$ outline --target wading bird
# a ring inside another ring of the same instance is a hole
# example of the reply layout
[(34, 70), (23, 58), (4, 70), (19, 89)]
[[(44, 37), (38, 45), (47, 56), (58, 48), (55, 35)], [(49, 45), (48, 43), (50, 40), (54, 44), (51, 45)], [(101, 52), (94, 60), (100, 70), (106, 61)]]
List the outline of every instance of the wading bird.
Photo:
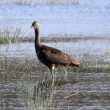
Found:
[(36, 21), (35, 20), (32, 24), (33, 29), (34, 27), (35, 35), (35, 49), (37, 56), (40, 61), (41, 62), (49, 68), (51, 72), (52, 78), (54, 78), (55, 74), (55, 68), (59, 67), (60, 66), (74, 66), (79, 67), (79, 62), (74, 60), (68, 55), (57, 49), (44, 45), (40, 42), (40, 24)]

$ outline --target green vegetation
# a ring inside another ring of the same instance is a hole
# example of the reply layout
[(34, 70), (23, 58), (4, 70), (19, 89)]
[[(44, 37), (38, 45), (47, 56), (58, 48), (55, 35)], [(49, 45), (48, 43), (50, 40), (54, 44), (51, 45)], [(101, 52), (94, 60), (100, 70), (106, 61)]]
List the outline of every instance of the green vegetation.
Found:
[[(81, 64), (79, 68), (74, 67), (74, 68), (68, 67), (70, 68), (63, 68), (65, 69), (60, 68), (57, 70), (55, 79), (53, 81), (51, 78), (50, 71), (45, 66), (40, 63), (36, 61), (36, 57), (31, 56), (25, 57), (18, 57), (14, 58), (2, 56), (0, 58), (0, 82), (4, 84), (8, 82), (17, 82), (16, 86), (15, 91), (17, 95), (17, 98), (19, 98), (21, 103), (22, 103), (21, 107), (26, 109), (29, 110), (53, 110), (51, 109), (59, 110), (66, 105), (66, 107), (68, 106), (67, 110), (71, 110), (69, 108), (69, 104), (68, 99), (75, 98), (76, 101), (79, 97), (87, 97), (75, 90), (68, 90), (68, 88), (64, 89), (66, 84), (70, 86), (76, 84), (88, 83), (96, 81), (96, 82), (100, 80), (101, 82), (108, 81), (109, 81), (109, 77), (107, 76), (110, 71), (110, 64), (109, 62), (104, 60), (104, 58), (99, 58), (99, 56), (94, 56), (88, 53), (87, 55), (82, 55), (82, 58), (78, 58), (81, 60), (79, 60)], [(10, 38), (10, 36), (14, 38), (19, 39), (18, 38), (20, 31), (15, 31), (15, 33), (11, 33), (11, 31), (7, 30), (5, 30), (2, 35), (5, 38)], [(70, 38), (70, 39), (59, 38), (58, 41), (62, 42), (66, 42), (74, 40), (78, 39), (74, 39)], [(57, 39), (45, 39), (43, 42), (57, 41)], [(6, 41), (3, 43), (14, 43), (20, 41), (18, 40), (13, 42), (6, 42)], [(96, 99), (97, 95), (92, 94), (94, 95), (92, 98)], [(68, 72), (68, 75), (63, 75)], [(100, 75), (101, 72), (101, 77)], [(94, 78), (93, 76), (94, 73)], [(77, 105), (77, 100), (76, 103)]]
[[(18, 85), (16, 89), (16, 91), (21, 99), (27, 99), (29, 100), (27, 108), (29, 110), (42, 110), (42, 109), (46, 110), (50, 110), (55, 108), (56, 110), (60, 110), (61, 105), (66, 99), (75, 96), (73, 95), (77, 95), (77, 93), (73, 92), (63, 93), (62, 91), (62, 94), (58, 92), (57, 88), (59, 85), (63, 85), (63, 84), (66, 80), (61, 78), (57, 79), (52, 79), (46, 80), (47, 79), (43, 80), (45, 81), (39, 82), (33, 85), (32, 83), (30, 86), (25, 86), (27, 85), (23, 82), (26, 80), (22, 79), (25, 77), (23, 77), (22, 76), (21, 81)], [(58, 95), (60, 96), (61, 94), (61, 99), (62, 101), (58, 103), (57, 101), (56, 103), (56, 101), (58, 97)], [(24, 103), (23, 105), (25, 105)]]
[[(81, 65), (80, 68), (67, 68), (67, 72), (69, 73), (67, 77), (64, 76), (65, 73), (63, 69), (59, 69), (58, 72), (61, 76), (56, 77), (53, 81), (51, 78), (51, 76), (49, 70), (44, 66), (38, 63), (36, 63), (36, 58), (28, 57), (30, 58), (23, 57), (25, 58), (7, 58), (3, 57), (1, 58), (0, 59), (0, 82), (2, 83), (10, 81), (18, 81), (17, 87), (15, 89), (17, 96), (20, 100), (22, 104), (21, 107), (24, 108), (28, 110), (43, 110), (41, 109), (47, 110), (51, 110), (55, 108), (56, 110), (60, 110), (61, 107), (62, 109), (62, 105), (67, 104), (67, 99), (69, 99), (73, 98), (77, 99), (81, 94), (76, 91), (70, 90), (65, 91), (61, 90), (59, 91), (58, 87), (59, 88), (66, 84), (72, 84), (72, 85), (82, 81), (85, 82), (95, 81), (99, 80), (102, 81), (109, 80), (107, 77), (103, 78), (103, 75), (99, 77), (92, 77), (91, 78), (92, 74), (96, 74), (99, 72), (105, 72), (105, 75), (109, 73), (107, 72), (110, 72), (110, 64), (100, 59), (99, 61), (95, 61), (94, 63), (88, 61), (88, 59), (85, 60), (87, 61), (81, 61)], [(68, 110), (69, 110), (69, 104), (67, 109)], [(68, 79), (69, 77), (69, 81)]]
[(15, 43), (19, 42), (19, 37), (21, 30), (19, 29), (14, 30), (12, 29), (6, 29), (8, 28), (4, 29), (3, 31), (0, 31), (0, 44), (6, 44)]
[[(21, 72), (35, 72), (37, 71), (42, 73), (46, 71), (48, 72), (50, 70), (46, 69), (48, 68), (46, 67), (40, 63), (36, 63), (36, 58), (31, 58), (25, 57), (27, 58), (21, 57), (23, 58), (18, 59), (20, 58), (14, 58), (11, 60), (7, 58), (1, 58), (0, 61), (0, 65), (1, 69), (4, 69), (6, 71), (11, 71), (16, 72), (14, 71)], [(87, 61), (84, 62), (80, 61), (81, 64), (79, 68), (75, 67), (74, 68), (68, 67), (67, 70), (69, 72), (87, 72), (85, 73), (92, 72), (90, 73), (97, 72), (110, 72), (110, 63), (108, 62), (104, 62), (102, 58), (102, 62), (100, 58), (99, 61), (89, 62), (88, 59), (86, 59)], [(64, 70), (59, 68), (58, 71), (64, 71)]]

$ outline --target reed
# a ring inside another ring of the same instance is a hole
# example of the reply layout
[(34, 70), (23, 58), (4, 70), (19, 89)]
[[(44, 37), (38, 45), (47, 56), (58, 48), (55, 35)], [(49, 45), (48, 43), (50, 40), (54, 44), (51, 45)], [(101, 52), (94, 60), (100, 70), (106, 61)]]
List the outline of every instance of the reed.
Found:
[(11, 28), (5, 28), (4, 30), (0, 31), (0, 44), (8, 44), (15, 43), (19, 42), (19, 38), (21, 30), (19, 29), (14, 30)]
[[(34, 57), (28, 56), (30, 57), (16, 58), (6, 58), (4, 57), (0, 58), (0, 82), (5, 81), (15, 80), (20, 81), (19, 82), (16, 88), (16, 92), (18, 96), (22, 103), (23, 107), (27, 110), (53, 110), (51, 109), (59, 110), (68, 98), (75, 97), (77, 98), (77, 92), (74, 92), (69, 90), (64, 93), (63, 91), (59, 91), (58, 88), (59, 87), (62, 85), (70, 83), (75, 83), (83, 81), (87, 82), (87, 80), (98, 80), (96, 79), (90, 79), (89, 77), (84, 79), (82, 78), (81, 80), (81, 76), (83, 76), (83, 73), (98, 73), (103, 72), (108, 74), (110, 71), (110, 63), (106, 62), (103, 58), (101, 59), (97, 59), (93, 61), (89, 59), (93, 59), (93, 56), (89, 55), (87, 56), (83, 55), (81, 56), (83, 57), (79, 58), (81, 64), (79, 68), (69, 68), (62, 70), (59, 67), (58, 72), (58, 78), (57, 75), (54, 81), (53, 81), (50, 76), (52, 75), (48, 75), (49, 71), (47, 68), (38, 62), (36, 64), (36, 57), (32, 58)], [(64, 74), (67, 69), (68, 73), (67, 80), (64, 76)], [(60, 98), (60, 102), (56, 102), (59, 101), (56, 99)], [(61, 40), (62, 44), (64, 41), (62, 38)], [(59, 72), (62, 75), (60, 76), (59, 77)], [(68, 81), (68, 77), (70, 77), (69, 82)], [(69, 105), (67, 109), (68, 110), (69, 110)], [(64, 46), (63, 49), (66, 47), (63, 45)], [(72, 54), (71, 52), (68, 54)], [(102, 80), (106, 80), (108, 79), (104, 79)], [(74, 80), (75, 78), (75, 82)]]

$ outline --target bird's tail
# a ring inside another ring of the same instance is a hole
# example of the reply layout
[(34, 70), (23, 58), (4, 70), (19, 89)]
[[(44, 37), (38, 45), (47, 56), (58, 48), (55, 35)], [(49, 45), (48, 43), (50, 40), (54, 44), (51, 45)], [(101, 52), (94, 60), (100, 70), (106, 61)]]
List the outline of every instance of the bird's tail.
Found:
[(81, 64), (77, 61), (73, 61), (70, 65), (70, 66), (74, 66), (79, 67), (80, 65)]

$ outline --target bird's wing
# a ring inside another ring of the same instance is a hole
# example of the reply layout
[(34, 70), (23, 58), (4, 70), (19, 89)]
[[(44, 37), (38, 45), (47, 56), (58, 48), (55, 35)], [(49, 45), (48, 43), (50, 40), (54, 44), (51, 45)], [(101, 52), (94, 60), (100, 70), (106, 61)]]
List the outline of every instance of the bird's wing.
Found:
[(59, 54), (63, 52), (62, 51), (55, 48), (50, 47), (45, 45), (42, 45), (42, 50), (51, 51), (53, 53)]
[(70, 64), (71, 60), (70, 62), (70, 57), (67, 55), (56, 49), (52, 48), (51, 48), (47, 50), (42, 50), (42, 53), (45, 57), (47, 61), (53, 64), (59, 64), (63, 65)]

